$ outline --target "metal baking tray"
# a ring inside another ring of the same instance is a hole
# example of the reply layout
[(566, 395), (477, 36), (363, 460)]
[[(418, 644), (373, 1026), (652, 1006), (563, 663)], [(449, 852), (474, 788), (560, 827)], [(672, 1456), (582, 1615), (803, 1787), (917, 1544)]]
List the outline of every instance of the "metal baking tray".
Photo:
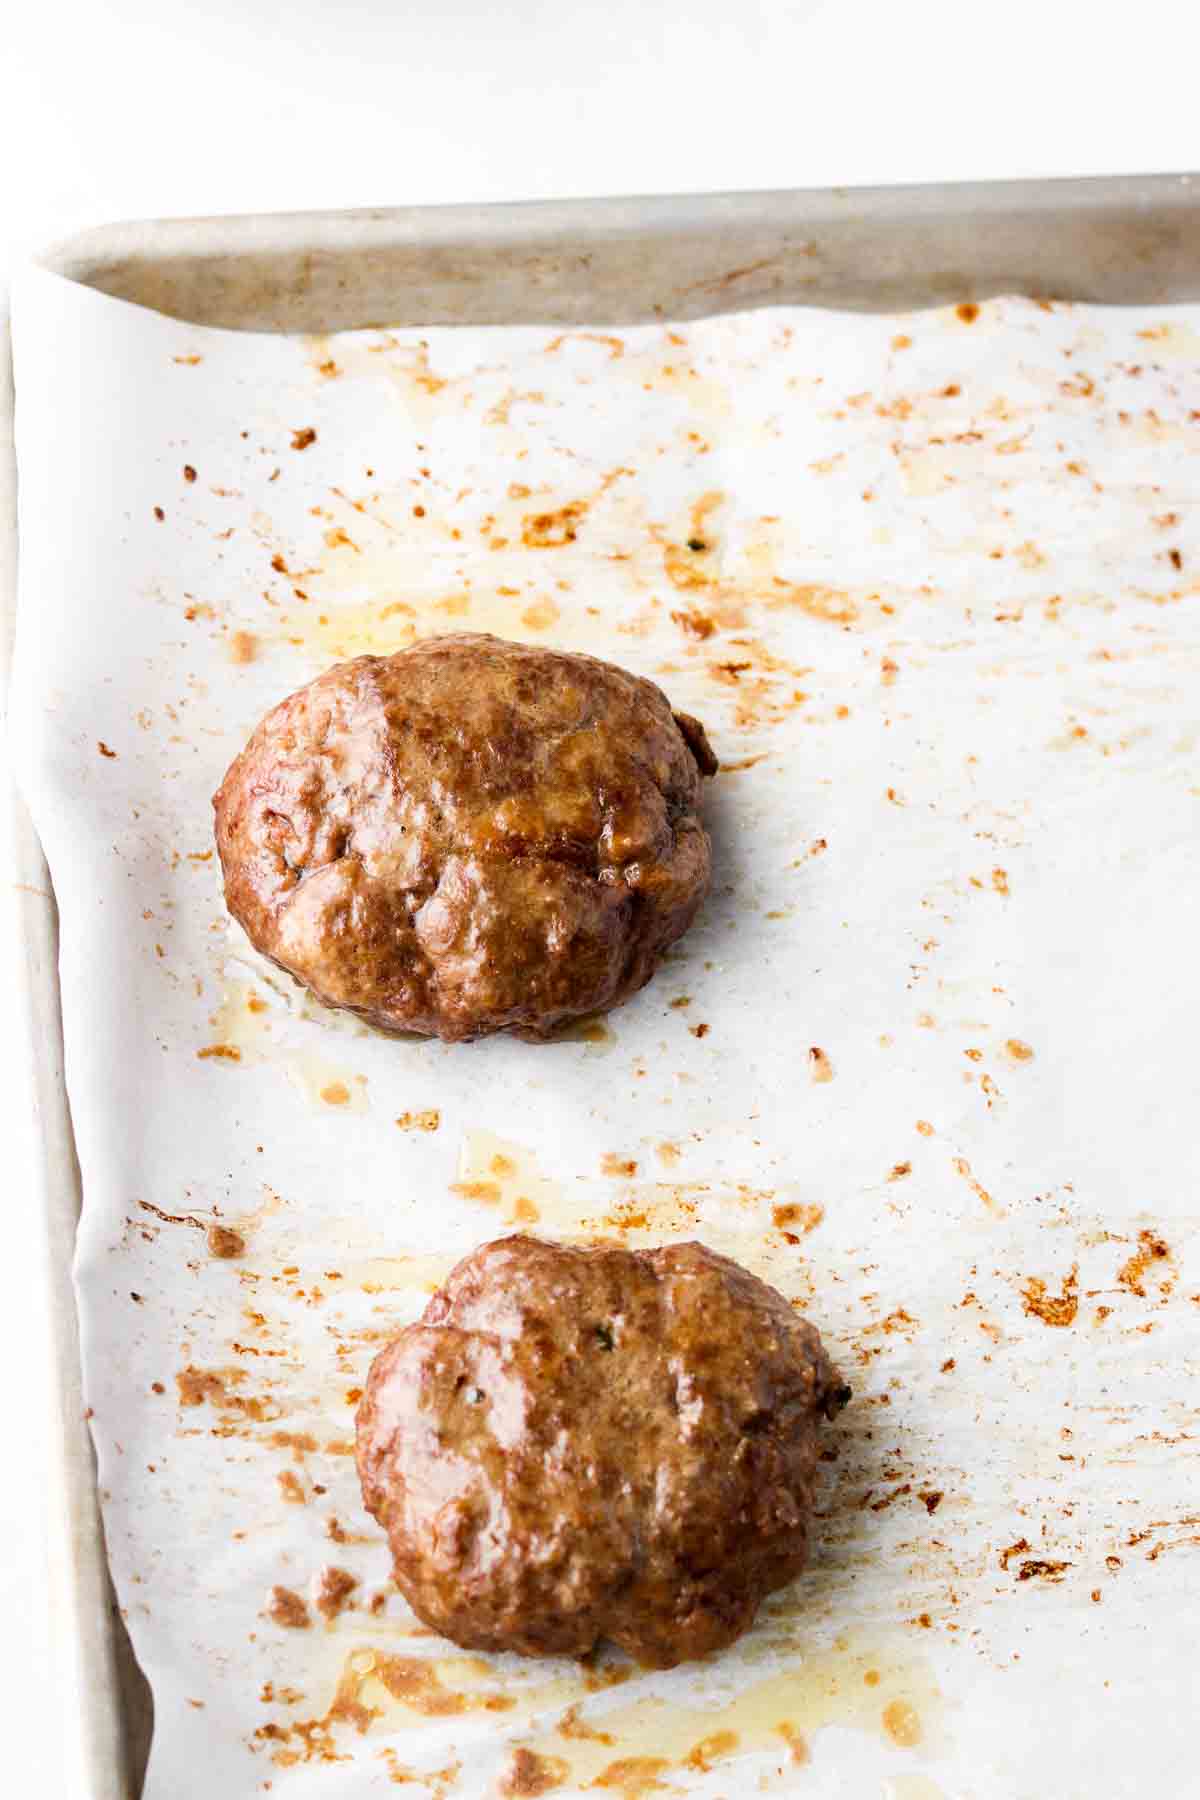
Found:
[[(1008, 292), (1112, 304), (1154, 304), (1200, 300), (1200, 174), (1114, 178), (373, 210), (128, 223), (91, 230), (45, 252), (42, 266), (100, 292), (204, 326), (313, 334), (368, 326), (537, 323), (624, 324), (784, 303), (880, 311), (958, 302)], [(24, 809), (15, 800), (8, 820), (23, 942), (27, 1013), (42, 1151), (36, 1172), (48, 1248), (57, 1405), (49, 1506), (59, 1692), (73, 1696), (74, 1739), (64, 1743), (67, 1792), (84, 1800), (131, 1800), (140, 1790), (152, 1722), (149, 1692), (132, 1658), (109, 1583), (82, 1385), (71, 1264), (82, 1191), (65, 1084), (57, 964), (57, 921), (49, 874)], [(16, 474), (12, 438), (13, 388), (7, 321), (0, 310), (0, 676), (7, 685), (16, 597)]]

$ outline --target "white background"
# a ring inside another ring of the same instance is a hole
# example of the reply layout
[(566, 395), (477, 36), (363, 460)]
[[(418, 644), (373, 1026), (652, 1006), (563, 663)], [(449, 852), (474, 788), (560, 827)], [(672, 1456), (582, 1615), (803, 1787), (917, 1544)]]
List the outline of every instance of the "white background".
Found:
[[(973, 7), (960, 0), (795, 0), (790, 6), (761, 0), (411, 0), (174, 0), (19, 0), (5, 22), (0, 65), (0, 283), (41, 244), (113, 218), (316, 207), (1200, 168), (1196, 75), (1200, 28), (1193, 1), (1011, 0), (1002, 8)], [(41, 1246), (27, 1176), (31, 1131), (17, 1014), (10, 1003), (0, 1041), (0, 1125), (7, 1158), (4, 1305), (0, 1312), (0, 1359), (6, 1451), (0, 1489), (0, 1710), (6, 1795), (76, 1799), (61, 1773), (74, 1707), (54, 1670), (44, 1568), (44, 1297), (37, 1272)], [(0, 869), (0, 993), (11, 994), (16, 977), (11, 874)]]

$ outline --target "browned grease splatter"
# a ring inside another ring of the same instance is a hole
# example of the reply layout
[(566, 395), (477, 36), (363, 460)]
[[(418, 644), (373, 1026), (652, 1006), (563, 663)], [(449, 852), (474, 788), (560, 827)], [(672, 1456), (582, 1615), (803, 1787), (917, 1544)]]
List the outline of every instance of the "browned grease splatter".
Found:
[(219, 1043), (202, 1048), (196, 1052), (197, 1058), (201, 1060), (214, 1059), (236, 1062), (241, 1062), (241, 1050), (236, 1046), (225, 1043)]
[(962, 1157), (954, 1157), (952, 1165), (955, 1171), (968, 1185), (989, 1211), (1002, 1216), (1003, 1210), (991, 1195), (974, 1176), (969, 1161)]
[(773, 581), (773, 593), (767, 604), (773, 609), (789, 608), (797, 610), (812, 618), (828, 623), (844, 625), (854, 624), (859, 616), (859, 606), (846, 591), (819, 584), (798, 584), (786, 582), (777, 577)]
[(577, 1703), (567, 1709), (559, 1720), (556, 1733), (567, 1740), (592, 1741), (607, 1746), (613, 1745), (615, 1740), (611, 1733), (606, 1732), (590, 1724), (579, 1716), (581, 1706)]
[(370, 1537), (364, 1534), (353, 1533), (346, 1530), (336, 1516), (330, 1516), (326, 1523), (326, 1534), (330, 1540), (343, 1545), (352, 1543), (361, 1544), (373, 1541)]
[(1145, 1278), (1156, 1262), (1170, 1261), (1171, 1253), (1169, 1246), (1151, 1230), (1143, 1229), (1139, 1232), (1139, 1250), (1130, 1257), (1117, 1273), (1117, 1281), (1132, 1293), (1142, 1298), (1146, 1297)]
[(609, 1176), (630, 1178), (637, 1174), (638, 1166), (637, 1160), (612, 1153), (604, 1153), (601, 1158), (601, 1172)]
[(713, 635), (716, 625), (712, 618), (694, 609), (672, 611), (670, 617), (687, 635), (703, 642)]
[(1076, 1265), (1063, 1280), (1061, 1291), (1057, 1296), (1048, 1293), (1045, 1281), (1037, 1277), (1029, 1277), (1022, 1291), (1025, 1314), (1039, 1318), (1049, 1327), (1070, 1327), (1075, 1321), (1078, 1309), (1078, 1271)]
[(500, 1780), (499, 1794), (508, 1800), (512, 1797), (531, 1797), (542, 1796), (565, 1784), (570, 1772), (569, 1764), (562, 1758), (539, 1753), (524, 1747), (518, 1747), (513, 1751), (510, 1765)]
[(825, 1051), (817, 1046), (811, 1046), (808, 1052), (809, 1067), (811, 1078), (814, 1083), (826, 1083), (832, 1080), (834, 1076), (833, 1067)]
[(739, 1735), (731, 1730), (720, 1730), (698, 1741), (682, 1759), (682, 1766), (702, 1772), (710, 1772), (713, 1762), (736, 1752), (740, 1745)]
[(318, 1447), (317, 1441), (311, 1433), (277, 1430), (271, 1434), (269, 1441), (274, 1448), (290, 1448), (296, 1460), (302, 1462), (306, 1454), (317, 1451)]
[(1025, 1062), (1032, 1060), (1035, 1053), (1031, 1046), (1018, 1038), (1009, 1038), (1006, 1042), (1005, 1048), (1008, 1056), (1014, 1061)]
[(267, 1416), (262, 1400), (229, 1391), (246, 1379), (245, 1372), (239, 1368), (203, 1369), (190, 1364), (175, 1375), (180, 1407), (198, 1407), (206, 1403), (216, 1408), (240, 1413), (247, 1418), (260, 1420)]
[(1072, 1566), (1071, 1562), (1040, 1559), (1023, 1559), (1019, 1566), (1016, 1577), (1018, 1581), (1027, 1581), (1033, 1579), (1039, 1579), (1055, 1582), (1061, 1581), (1066, 1570)]
[(348, 1104), (350, 1099), (350, 1090), (342, 1080), (337, 1080), (324, 1085), (320, 1091), (320, 1097), (323, 1102), (331, 1106), (343, 1106)]
[[(275, 1748), (271, 1760), (276, 1766), (285, 1767), (311, 1761), (332, 1762), (346, 1759), (337, 1749), (332, 1727), (343, 1722), (352, 1725), (360, 1735), (365, 1733), (379, 1709), (365, 1707), (359, 1698), (363, 1677), (357, 1664), (368, 1659), (351, 1657), (344, 1668), (329, 1708), (324, 1717), (283, 1725), (276, 1721), (269, 1721), (256, 1729), (254, 1736), (260, 1743), (272, 1743), (278, 1746), (298, 1743), (299, 1748)], [(268, 1702), (268, 1690), (264, 1687), (262, 1699)], [(276, 1588), (275, 1593), (288, 1591)]]
[(415, 1112), (405, 1112), (396, 1118), (396, 1126), (403, 1130), (416, 1130), (424, 1132), (435, 1132), (440, 1128), (441, 1118), (440, 1109), (426, 1109)]
[(139, 1208), (150, 1213), (164, 1223), (177, 1224), (184, 1224), (200, 1230), (205, 1230), (202, 1220), (190, 1215), (172, 1215), (150, 1202), (140, 1198), (137, 1203)]
[(574, 542), (578, 534), (578, 527), (587, 510), (586, 501), (574, 501), (552, 511), (526, 515), (522, 521), (522, 541), (526, 547), (535, 548), (561, 547)]
[(424, 1790), (431, 1800), (446, 1800), (457, 1786), (462, 1765), (459, 1761), (435, 1771), (422, 1770), (418, 1771), (400, 1763), (395, 1751), (389, 1747), (384, 1747), (379, 1753), (387, 1768), (390, 1782), (398, 1786), (416, 1785)]
[(512, 1696), (492, 1690), (464, 1691), (446, 1687), (435, 1663), (418, 1658), (375, 1654), (370, 1672), (386, 1689), (391, 1697), (416, 1712), (429, 1717), (450, 1717), (476, 1711), (502, 1712), (512, 1710), (517, 1703)]
[(292, 1469), (286, 1469), (277, 1473), (276, 1479), (281, 1491), (281, 1497), (287, 1504), (307, 1504), (307, 1498), (302, 1484)]
[(604, 1790), (619, 1790), (623, 1800), (642, 1800), (646, 1796), (662, 1789), (664, 1785), (658, 1778), (670, 1765), (668, 1759), (656, 1756), (634, 1756), (615, 1759), (603, 1768), (588, 1786)]
[(301, 1595), (284, 1586), (277, 1585), (271, 1588), (266, 1609), (267, 1616), (279, 1626), (290, 1629), (305, 1629), (310, 1627), (311, 1621), (307, 1606)]
[(821, 1203), (786, 1203), (775, 1205), (772, 1210), (772, 1221), (777, 1229), (793, 1228), (804, 1235), (812, 1231), (824, 1220), (825, 1210)]
[(253, 633), (243, 630), (234, 631), (229, 640), (229, 659), (236, 664), (247, 664), (254, 661), (258, 652), (258, 639)]
[(625, 351), (624, 341), (619, 336), (588, 331), (561, 333), (545, 346), (544, 354), (548, 355), (559, 351), (566, 342), (592, 342), (608, 347), (611, 360), (621, 359)]
[(306, 449), (317, 440), (317, 431), (312, 426), (293, 430), (291, 436), (291, 446), (294, 450), (301, 451)]

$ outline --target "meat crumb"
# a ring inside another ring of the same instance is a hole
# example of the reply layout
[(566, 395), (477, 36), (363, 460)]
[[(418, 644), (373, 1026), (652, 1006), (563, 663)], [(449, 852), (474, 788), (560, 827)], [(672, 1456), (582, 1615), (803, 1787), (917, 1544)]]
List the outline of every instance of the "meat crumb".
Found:
[(317, 1580), (314, 1602), (317, 1611), (328, 1621), (332, 1621), (345, 1609), (353, 1592), (358, 1586), (357, 1578), (344, 1569), (328, 1565), (321, 1570)]
[(290, 1629), (303, 1629), (311, 1627), (311, 1620), (305, 1600), (293, 1590), (276, 1584), (271, 1590), (266, 1611), (269, 1618), (279, 1626)]

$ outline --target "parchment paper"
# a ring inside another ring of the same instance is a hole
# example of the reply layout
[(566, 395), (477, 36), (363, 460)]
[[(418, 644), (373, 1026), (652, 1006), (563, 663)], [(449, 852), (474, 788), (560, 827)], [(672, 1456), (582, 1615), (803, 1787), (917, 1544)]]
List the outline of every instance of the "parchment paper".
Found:
[[(897, 319), (779, 310), (608, 334), (522, 329), (369, 332), (316, 343), (194, 329), (33, 272), (15, 296), (23, 568), (13, 736), (60, 903), (68, 1076), (86, 1196), (76, 1261), (86, 1375), (115, 1587), (157, 1708), (150, 1797), (562, 1792), (1045, 1797), (1186, 1793), (1194, 1776), (1197, 1601), (1197, 980), (1200, 346), (1195, 312), (1112, 312), (1011, 300)], [(557, 1236), (616, 1235), (635, 1245), (697, 1235), (764, 1274), (811, 1314), (856, 1390), (831, 1446), (812, 1568), (732, 1653), (668, 1675), (465, 1657), (420, 1629), (389, 1586), (386, 1544), (359, 1506), (351, 1453), (354, 1405), (372, 1354), (462, 1252), (518, 1222)], [(703, 919), (640, 998), (560, 1045), (388, 1042), (320, 1011), (257, 959), (223, 914), (208, 798), (261, 712), (338, 656), (461, 627), (593, 650), (647, 674), (708, 723), (724, 765), (710, 798), (717, 882)], [(320, 1612), (333, 1568), (357, 1583), (336, 1617)]]

